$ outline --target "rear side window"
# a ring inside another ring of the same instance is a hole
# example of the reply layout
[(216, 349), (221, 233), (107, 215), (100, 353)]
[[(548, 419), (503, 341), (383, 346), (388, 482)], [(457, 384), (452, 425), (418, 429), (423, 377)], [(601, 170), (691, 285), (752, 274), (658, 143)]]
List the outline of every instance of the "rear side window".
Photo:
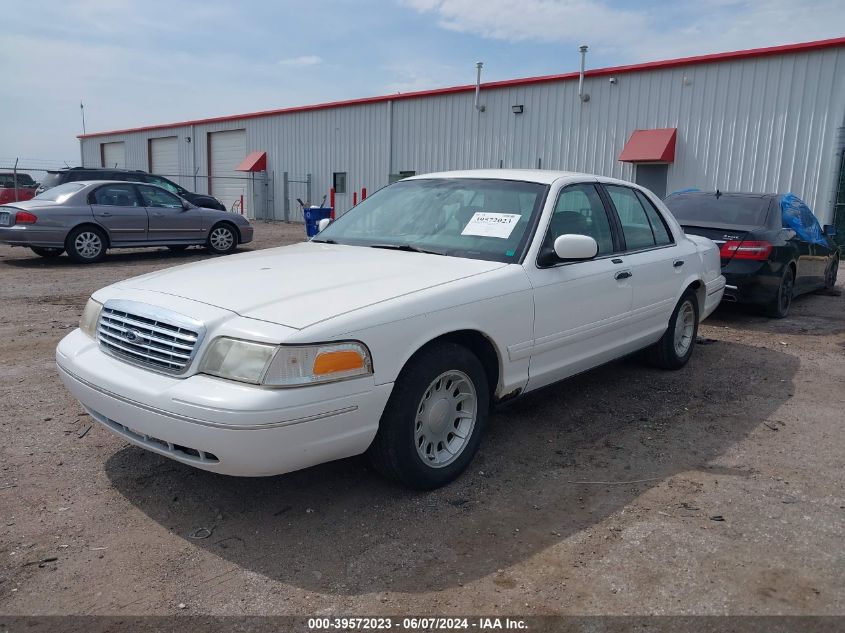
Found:
[(635, 191), (637, 196), (645, 211), (651, 225), (652, 230), (656, 245), (660, 246), (672, 244), (673, 240), (667, 226), (661, 215), (648, 198), (639, 191)]
[(92, 196), (92, 204), (100, 205), (126, 207), (135, 207), (139, 206), (138, 200), (133, 188), (131, 185), (112, 184), (103, 186), (96, 189)]
[(648, 216), (635, 191), (627, 187), (612, 185), (604, 185), (615, 207), (622, 226), (627, 250), (637, 250), (654, 247), (656, 242)]

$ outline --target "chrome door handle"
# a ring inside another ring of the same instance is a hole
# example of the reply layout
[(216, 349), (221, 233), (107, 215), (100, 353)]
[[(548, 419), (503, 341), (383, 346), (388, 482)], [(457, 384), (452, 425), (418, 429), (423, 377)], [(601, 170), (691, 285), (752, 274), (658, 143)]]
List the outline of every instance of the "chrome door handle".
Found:
[(111, 217), (112, 215), (112, 213), (108, 212), (101, 212), (99, 215), (102, 217)]
[(624, 270), (626, 271), (621, 271), (617, 272), (614, 276), (616, 280), (621, 280), (626, 279), (632, 277), (632, 272), (628, 271)]
[(677, 268), (681, 267), (685, 264), (684, 260), (676, 260), (673, 264), (674, 267)]

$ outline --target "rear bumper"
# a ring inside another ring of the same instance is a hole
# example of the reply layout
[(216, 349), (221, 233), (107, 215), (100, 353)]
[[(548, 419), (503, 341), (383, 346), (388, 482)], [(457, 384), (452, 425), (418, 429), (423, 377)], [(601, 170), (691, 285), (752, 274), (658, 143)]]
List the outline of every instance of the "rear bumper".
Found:
[(49, 228), (45, 229), (36, 225), (17, 225), (9, 227), (0, 227), (0, 243), (4, 243), (12, 246), (26, 246), (53, 247), (64, 248), (64, 243), (66, 236), (65, 231)]
[(706, 319), (718, 306), (722, 300), (723, 296), (726, 291), (726, 280), (724, 276), (720, 276), (710, 281), (705, 284), (705, 300), (700, 320)]

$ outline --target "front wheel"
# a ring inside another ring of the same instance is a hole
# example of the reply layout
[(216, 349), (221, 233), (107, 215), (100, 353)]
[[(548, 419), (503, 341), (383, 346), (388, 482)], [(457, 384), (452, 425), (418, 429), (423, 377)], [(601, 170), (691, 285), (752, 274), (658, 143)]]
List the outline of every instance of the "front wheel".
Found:
[(686, 365), (693, 352), (698, 330), (699, 320), (699, 309), (698, 302), (695, 292), (687, 290), (675, 308), (669, 321), (668, 328), (659, 341), (649, 349), (649, 358), (653, 364), (661, 368), (670, 370), (679, 369)]
[(368, 451), (368, 457), (376, 469), (384, 475), (412, 489), (430, 490), (451, 482), (468, 466), (478, 449), (487, 421), (489, 405), (489, 388), (485, 371), (479, 359), (467, 349), (459, 345), (445, 342), (429, 346), (412, 358), (400, 374), (380, 421), (378, 433)]
[(40, 247), (30, 247), (33, 252), (37, 255), (46, 258), (56, 258), (60, 256), (64, 253), (64, 248)]
[(825, 275), (825, 289), (830, 290), (834, 288), (836, 284), (838, 274), (839, 262), (838, 257), (834, 257), (827, 269)]
[(233, 252), (237, 246), (238, 242), (238, 237), (233, 227), (228, 224), (217, 224), (210, 230), (207, 240), (207, 249), (214, 253), (224, 255)]

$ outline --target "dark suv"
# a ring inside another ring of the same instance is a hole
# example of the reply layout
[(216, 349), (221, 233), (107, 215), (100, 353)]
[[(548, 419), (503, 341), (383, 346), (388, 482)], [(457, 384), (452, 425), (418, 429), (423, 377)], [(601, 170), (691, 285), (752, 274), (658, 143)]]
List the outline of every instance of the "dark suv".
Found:
[(147, 173), (141, 170), (73, 167), (65, 169), (48, 172), (36, 191), (36, 195), (56, 186), (67, 182), (97, 180), (113, 180), (147, 183), (159, 186), (171, 192), (200, 207), (226, 211), (225, 206), (215, 198), (209, 195), (194, 193), (163, 177)]

